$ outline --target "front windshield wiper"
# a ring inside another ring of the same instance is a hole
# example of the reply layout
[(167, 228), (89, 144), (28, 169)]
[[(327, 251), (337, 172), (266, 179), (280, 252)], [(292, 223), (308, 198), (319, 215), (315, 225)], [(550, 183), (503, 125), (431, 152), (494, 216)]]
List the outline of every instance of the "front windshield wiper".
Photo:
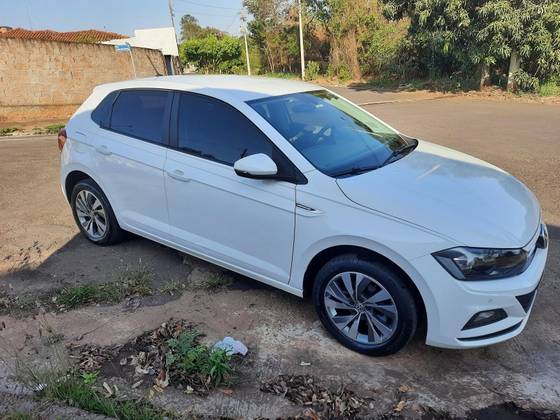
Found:
[(409, 153), (417, 147), (419, 141), (415, 140), (411, 143), (408, 143), (393, 151), (391, 153), (385, 161), (378, 165), (374, 165), (354, 167), (337, 172), (336, 172), (330, 176), (334, 177), (339, 177), (355, 175), (361, 174), (367, 172), (378, 169), (392, 162), (396, 157)]
[(352, 167), (353, 168), (342, 170), (344, 171), (337, 172), (331, 175), (333, 177), (340, 177), (345, 176), (356, 175), (371, 171), (379, 168), (381, 166), (379, 165), (370, 165), (372, 166)]
[(408, 143), (395, 150), (383, 161), (381, 165), (378, 165), (381, 167), (386, 165), (390, 163), (397, 157), (409, 153), (416, 148), (418, 144), (418, 140), (414, 140), (412, 143)]

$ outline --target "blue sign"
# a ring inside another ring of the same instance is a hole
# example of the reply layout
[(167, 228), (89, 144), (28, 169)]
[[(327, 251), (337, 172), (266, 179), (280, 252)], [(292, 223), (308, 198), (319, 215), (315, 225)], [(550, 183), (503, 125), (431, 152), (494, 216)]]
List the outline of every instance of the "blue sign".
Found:
[(126, 44), (121, 44), (123, 45), (115, 45), (115, 50), (118, 52), (129, 52), (131, 49), (130, 45)]

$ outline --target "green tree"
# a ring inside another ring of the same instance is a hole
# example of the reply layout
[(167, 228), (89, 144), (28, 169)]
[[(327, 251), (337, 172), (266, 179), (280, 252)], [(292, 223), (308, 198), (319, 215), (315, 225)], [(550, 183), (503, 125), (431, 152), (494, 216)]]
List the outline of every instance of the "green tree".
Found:
[(405, 31), (407, 22), (389, 22), (382, 14), (381, 6), (377, 0), (308, 0), (308, 12), (324, 25), (328, 38), (330, 62), (330, 73), (339, 76), (346, 74), (358, 80), (363, 74), (370, 76), (378, 76), (388, 70), (396, 60), (396, 55)]
[(492, 67), (496, 72), (509, 75), (525, 81), (525, 85), (534, 85), (546, 80), (560, 71), (560, 3), (556, 0), (385, 0), (384, 12), (387, 17), (396, 20), (407, 17), (411, 20), (404, 46), (403, 52), (407, 57), (410, 72), (420, 76), (451, 75), (457, 73), (472, 77), (478, 74), (484, 79), (489, 73), (488, 68)]
[(184, 65), (193, 65), (200, 71), (207, 73), (234, 73), (244, 66), (241, 60), (242, 52), (241, 43), (239, 39), (226, 35), (219, 37), (213, 34), (200, 38), (195, 38), (184, 41), (180, 46), (180, 56), (181, 60)]
[(202, 38), (208, 35), (212, 34), (218, 36), (225, 35), (222, 31), (212, 27), (202, 27), (196, 18), (189, 14), (185, 14), (187, 15), (182, 16), (180, 24), (181, 26), (181, 37), (182, 41), (183, 41), (195, 38)]

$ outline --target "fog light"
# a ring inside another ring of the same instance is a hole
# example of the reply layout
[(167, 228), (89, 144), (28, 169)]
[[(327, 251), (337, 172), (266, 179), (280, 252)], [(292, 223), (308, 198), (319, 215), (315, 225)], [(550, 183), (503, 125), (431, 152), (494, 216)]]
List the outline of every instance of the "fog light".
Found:
[(471, 329), (481, 327), (507, 318), (507, 313), (502, 309), (496, 309), (490, 310), (482, 311), (474, 315), (465, 325), (462, 329), (463, 330)]

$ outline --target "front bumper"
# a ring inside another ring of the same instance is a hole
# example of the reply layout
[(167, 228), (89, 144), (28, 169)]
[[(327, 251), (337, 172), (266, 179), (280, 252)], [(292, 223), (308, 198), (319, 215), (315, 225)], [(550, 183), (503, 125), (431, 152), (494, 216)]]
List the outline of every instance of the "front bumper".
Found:
[[(544, 271), (548, 249), (537, 248), (531, 264), (522, 274), (509, 278), (486, 281), (459, 281), (452, 277), (430, 254), (413, 260), (414, 267), (423, 278), (429, 294), (429, 299), (425, 299), (428, 324), (426, 343), (434, 346), (448, 348), (473, 348), (489, 345), (507, 340), (519, 334), (525, 326), (531, 311), (539, 283)], [(477, 313), (501, 308), (507, 313), (506, 318), (488, 325), (469, 329), (463, 329), (466, 323)]]

